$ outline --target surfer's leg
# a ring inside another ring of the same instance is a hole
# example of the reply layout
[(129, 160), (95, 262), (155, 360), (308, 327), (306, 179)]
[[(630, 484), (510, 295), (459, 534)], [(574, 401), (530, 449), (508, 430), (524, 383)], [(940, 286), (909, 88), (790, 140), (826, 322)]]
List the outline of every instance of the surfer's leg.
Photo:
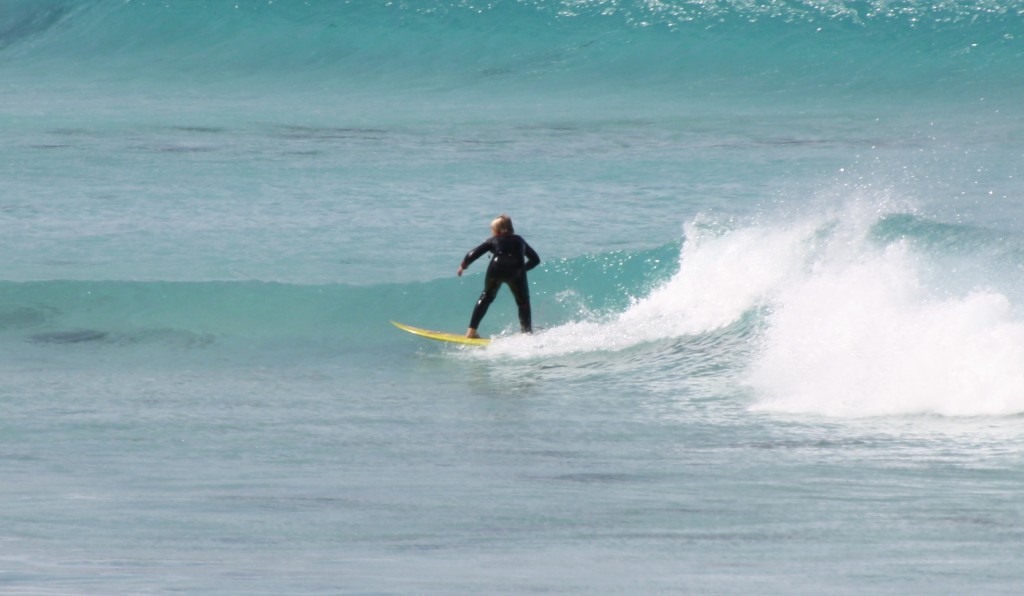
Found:
[(509, 287), (513, 293), (518, 309), (518, 313), (522, 333), (532, 333), (532, 316), (528, 288), (528, 284), (525, 272), (515, 279), (508, 282)]
[(467, 337), (472, 337), (477, 336), (477, 330), (490, 305), (494, 300), (501, 283), (500, 280), (489, 277), (485, 281), (485, 287), (478, 300), (474, 308), (467, 333)]

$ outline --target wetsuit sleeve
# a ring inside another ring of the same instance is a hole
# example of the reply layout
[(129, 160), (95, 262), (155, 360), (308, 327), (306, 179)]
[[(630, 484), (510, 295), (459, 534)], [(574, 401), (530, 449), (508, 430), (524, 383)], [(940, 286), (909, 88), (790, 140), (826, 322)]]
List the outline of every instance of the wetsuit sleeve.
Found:
[(461, 265), (463, 269), (467, 268), (470, 264), (476, 260), (485, 253), (491, 251), (491, 243), (489, 239), (477, 247), (468, 252), (463, 259)]
[(525, 266), (525, 270), (527, 271), (531, 270), (537, 266), (540, 262), (540, 257), (536, 252), (529, 244), (524, 241), (525, 253), (527, 260)]

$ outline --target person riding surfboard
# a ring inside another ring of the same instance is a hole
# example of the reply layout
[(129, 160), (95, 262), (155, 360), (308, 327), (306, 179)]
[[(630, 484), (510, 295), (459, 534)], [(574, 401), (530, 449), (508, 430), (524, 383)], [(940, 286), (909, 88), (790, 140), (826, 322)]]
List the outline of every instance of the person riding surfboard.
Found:
[(523, 238), (515, 234), (511, 218), (507, 215), (503, 214), (490, 223), (492, 236), (466, 254), (457, 271), (457, 275), (461, 277), (466, 268), (482, 255), (489, 252), (493, 255), (488, 267), (482, 292), (473, 310), (466, 337), (471, 338), (479, 338), (478, 327), (502, 284), (506, 284), (512, 292), (517, 305), (521, 331), (525, 333), (532, 333), (532, 319), (527, 277), (526, 273), (536, 267), (541, 262), (538, 254)]

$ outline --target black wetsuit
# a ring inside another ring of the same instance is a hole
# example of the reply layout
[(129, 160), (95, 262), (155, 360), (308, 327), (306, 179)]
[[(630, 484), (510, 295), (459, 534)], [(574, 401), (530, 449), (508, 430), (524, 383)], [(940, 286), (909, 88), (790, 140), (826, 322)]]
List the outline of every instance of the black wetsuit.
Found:
[(469, 327), (476, 330), (503, 283), (507, 284), (514, 295), (518, 310), (521, 329), (524, 333), (532, 333), (532, 322), (527, 277), (526, 272), (536, 267), (540, 262), (539, 256), (520, 236), (513, 234), (502, 234), (493, 236), (466, 254), (462, 263), (463, 270), (486, 252), (491, 252), (493, 256), (487, 270), (484, 289), (473, 311)]

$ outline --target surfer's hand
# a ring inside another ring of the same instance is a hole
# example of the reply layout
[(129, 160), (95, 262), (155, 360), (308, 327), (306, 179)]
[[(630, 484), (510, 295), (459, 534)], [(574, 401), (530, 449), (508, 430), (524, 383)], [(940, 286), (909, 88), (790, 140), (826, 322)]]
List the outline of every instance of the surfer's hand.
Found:
[(464, 268), (461, 266), (460, 266), (457, 271), (457, 276), (460, 277), (463, 275)]

